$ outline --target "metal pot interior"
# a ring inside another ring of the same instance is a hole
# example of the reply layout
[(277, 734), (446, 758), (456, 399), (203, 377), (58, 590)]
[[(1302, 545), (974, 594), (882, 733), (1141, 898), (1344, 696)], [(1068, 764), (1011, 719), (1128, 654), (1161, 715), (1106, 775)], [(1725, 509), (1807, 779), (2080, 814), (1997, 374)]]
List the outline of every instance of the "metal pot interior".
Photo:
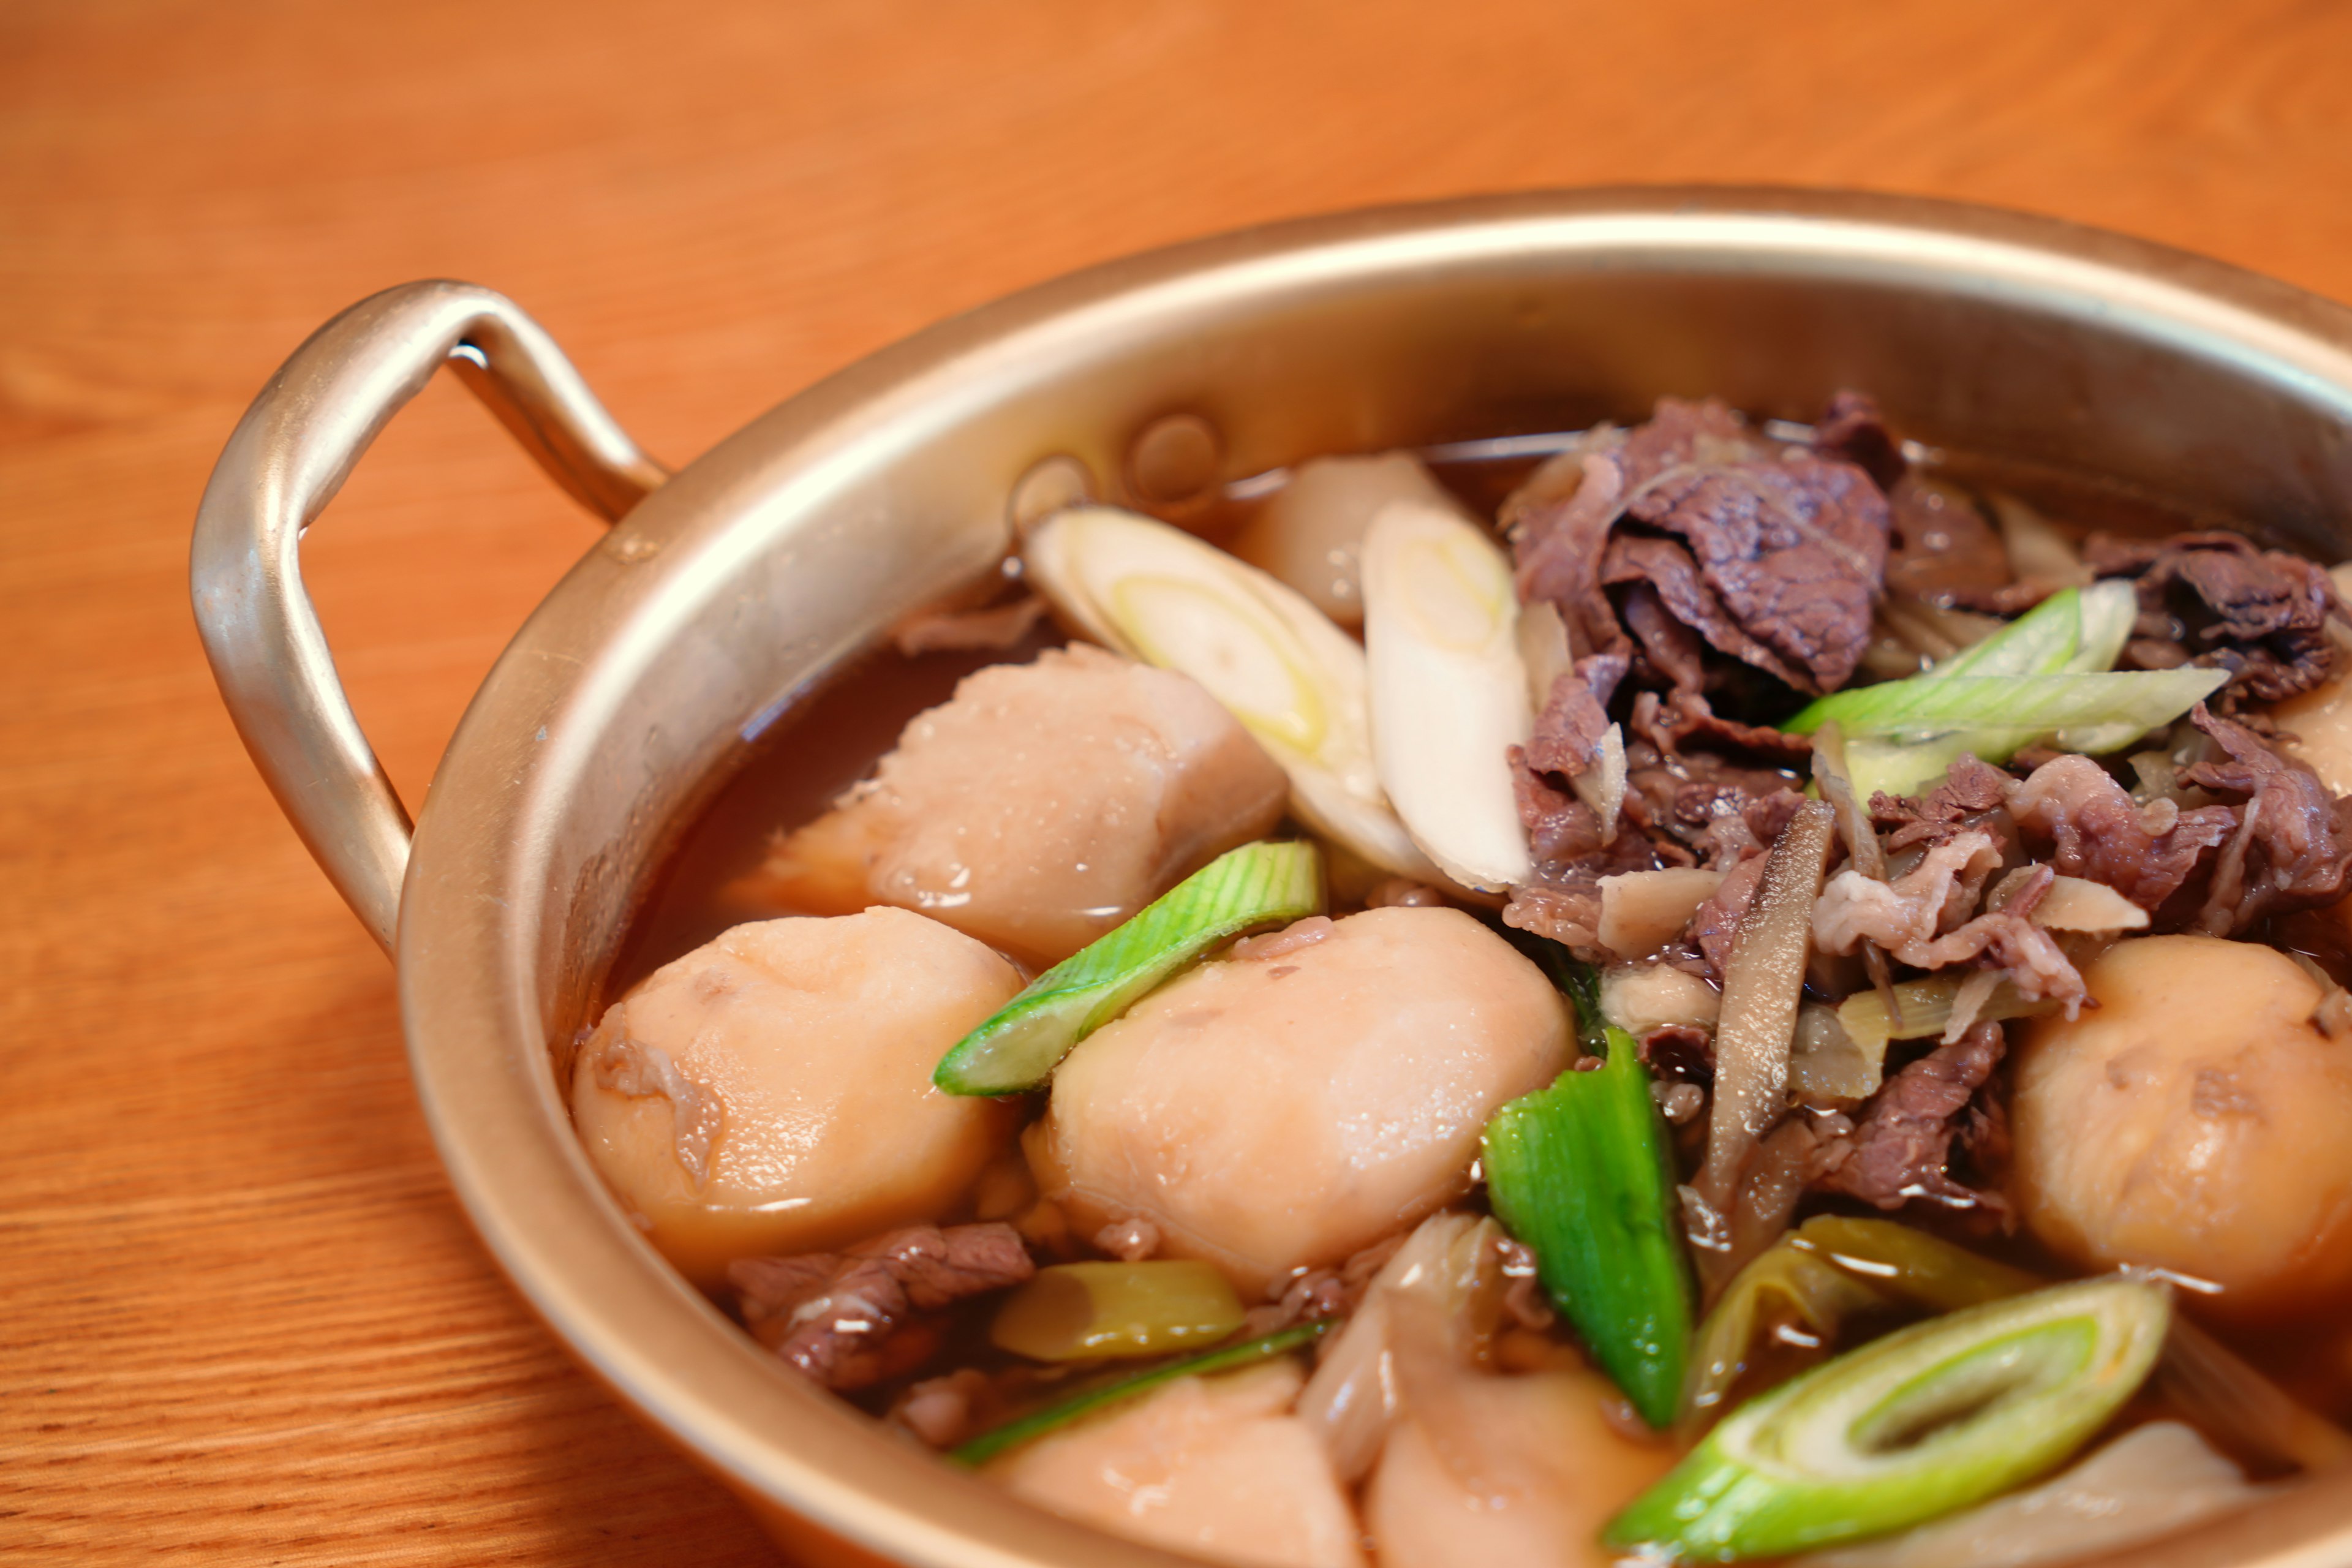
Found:
[[(634, 905), (675, 832), (790, 706), (904, 613), (991, 573), (1010, 542), (1015, 489), (1041, 459), (1075, 459), (1097, 498), (1127, 501), (1170, 482), (1147, 431), (1186, 415), (1179, 453), (1230, 481), (1314, 455), (1573, 427), (1643, 413), (1657, 395), (1717, 394), (1755, 415), (1809, 418), (1839, 386), (1870, 389), (1903, 431), (1937, 446), (2074, 472), (2285, 534), (2329, 559), (2352, 551), (2352, 311), (2213, 263), (2046, 220), (1901, 199), (1755, 191), (1643, 191), (1491, 199), (1309, 221), (1189, 246), (1079, 274), (932, 329), (797, 396), (722, 443), (650, 497), (565, 578), (504, 654), (453, 740), (420, 819), (397, 946), (404, 1021), (420, 1091), (457, 1187), (499, 1260), (553, 1327), (619, 1394), (815, 1556), (943, 1564), (1178, 1562), (1036, 1513), (903, 1447), (793, 1377), (667, 1270), (606, 1197), (575, 1145), (551, 1065), (583, 1023)], [(2290, 1542), (2352, 1552), (2352, 1501), (2305, 1496), (2219, 1534), (2135, 1552), (2137, 1563), (2296, 1562)]]

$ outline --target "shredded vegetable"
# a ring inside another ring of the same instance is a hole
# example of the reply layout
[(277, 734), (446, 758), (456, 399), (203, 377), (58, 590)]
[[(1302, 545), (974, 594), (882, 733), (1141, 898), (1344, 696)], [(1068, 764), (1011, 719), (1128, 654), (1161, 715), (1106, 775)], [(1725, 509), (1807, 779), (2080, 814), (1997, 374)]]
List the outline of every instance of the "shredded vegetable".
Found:
[(1104, 936), (1041, 975), (949, 1051), (934, 1071), (933, 1082), (948, 1094), (992, 1096), (1036, 1089), (1075, 1045), (1212, 947), (1249, 929), (1317, 914), (1324, 906), (1319, 855), (1309, 842), (1269, 842), (1245, 846), (1223, 855)]

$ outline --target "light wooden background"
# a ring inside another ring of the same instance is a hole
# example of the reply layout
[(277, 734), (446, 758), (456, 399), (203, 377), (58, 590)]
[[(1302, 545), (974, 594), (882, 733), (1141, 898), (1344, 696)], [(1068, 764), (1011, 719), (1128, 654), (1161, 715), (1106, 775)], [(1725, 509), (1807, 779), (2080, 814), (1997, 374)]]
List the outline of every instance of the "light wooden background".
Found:
[[(1838, 184), (1961, 196), (2058, 213), (2199, 248), (2352, 299), (2352, 6), (2278, 0), (1824, 0), (1775, 6), (1677, 0), (765, 0), (714, 5), (11, 1), (0, 17), (0, 1558), (77, 1563), (747, 1564), (778, 1560), (727, 1497), (614, 1409), (516, 1302), (450, 1200), (406, 1087), (388, 969), (279, 821), (217, 705), (186, 608), (185, 537), (205, 475), (247, 398), (297, 341), (342, 305), (388, 283), (438, 273), (491, 283), (535, 311), (648, 447), (677, 463), (810, 381), (936, 318), (1087, 261), (1261, 219), (1401, 198), (1573, 183), (1705, 179)], [(311, 540), (306, 564), (360, 712), (412, 800), (501, 641), (595, 532), (446, 380), (393, 426)]]

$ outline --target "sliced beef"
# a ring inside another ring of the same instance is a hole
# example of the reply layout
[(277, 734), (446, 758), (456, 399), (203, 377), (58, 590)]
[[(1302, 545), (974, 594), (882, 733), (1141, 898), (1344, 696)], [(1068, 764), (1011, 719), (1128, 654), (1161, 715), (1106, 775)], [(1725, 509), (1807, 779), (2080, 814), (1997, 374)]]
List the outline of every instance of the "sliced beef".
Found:
[[(1832, 407), (1829, 441), (1810, 447), (1769, 442), (1747, 427), (1720, 400), (1662, 399), (1645, 424), (1591, 439), (1569, 462), (1555, 458), (1505, 509), (1513, 533), (1520, 596), (1559, 605), (1576, 654), (1624, 650), (1631, 644), (1608, 590), (1623, 597), (1643, 661), (1669, 685), (1695, 690), (1704, 676), (1694, 658), (1698, 640), (1801, 691), (1834, 690), (1851, 677), (1869, 639), (1871, 606), (1881, 587), (1888, 539), (1888, 503), (1868, 467), (1890, 472), (1900, 460), (1865, 399), (1851, 396)], [(1666, 628), (1668, 619), (1697, 637), (1677, 636)]]
[(1843, 1194), (1890, 1211), (1915, 1198), (1927, 1198), (1953, 1207), (2006, 1209), (1999, 1194), (1975, 1190), (1953, 1179), (1948, 1166), (1954, 1139), (1968, 1132), (1978, 1150), (1989, 1150), (1993, 1110), (1973, 1112), (1971, 1108), (2002, 1060), (2006, 1042), (1998, 1023), (1979, 1022), (1954, 1045), (1939, 1047), (1896, 1073), (1864, 1105), (1851, 1131), (1828, 1140), (1814, 1155), (1812, 1184), (1815, 1190)]
[(2063, 755), (2047, 762), (2007, 790), (2009, 813), (2058, 874), (2103, 882), (2152, 914), (2163, 908), (2199, 870), (2200, 861), (2238, 832), (2238, 813), (2226, 805), (2183, 809), (2168, 797), (2141, 805), (2096, 763), (2078, 755)]
[[(1794, 678), (1718, 641), (1717, 646), (1808, 691), (1834, 690), (1852, 676), (1869, 637), (1871, 605), (1881, 589), (1890, 527), (1886, 498), (1865, 471), (1840, 457), (1799, 447), (1778, 448), (1749, 432), (1719, 399), (1688, 403), (1663, 398), (1651, 423), (1630, 432), (1626, 453), (1633, 486), (1624, 504), (1629, 517), (1681, 540), (1696, 563), (1702, 584), (1718, 599), (1748, 644), (1762, 644)], [(1707, 626), (1693, 625), (1715, 642)]]
[(1535, 771), (1573, 778), (1591, 768), (1612, 725), (1605, 708), (1629, 662), (1622, 652), (1590, 656), (1578, 661), (1573, 670), (1557, 677), (1525, 751), (1525, 764)]
[(1590, 806), (1530, 766), (1526, 750), (1513, 747), (1510, 754), (1520, 817), (1528, 833), (1534, 869), (1528, 884), (1515, 889), (1502, 914), (1506, 924), (1562, 942), (1588, 962), (1607, 963), (1610, 956), (1598, 942), (1601, 877), (1657, 868), (1661, 859), (1645, 833), (1620, 831), (1604, 845), (1600, 821)]
[(1690, 939), (1707, 963), (1711, 978), (1719, 984), (1727, 970), (1727, 962), (1740, 925), (1760, 888), (1768, 855), (1759, 849), (1728, 867), (1716, 891), (1699, 905), (1689, 926)]
[(2338, 672), (2344, 658), (2326, 629), (2329, 617), (2351, 618), (2323, 568), (2284, 552), (2266, 551), (2234, 532), (2207, 531), (2149, 542), (2095, 535), (2085, 544), (2085, 559), (2100, 575), (2135, 578), (2141, 613), (2137, 635), (2126, 649), (2126, 661), (2137, 668), (2166, 668), (2187, 663), (2229, 670), (2232, 680), (2221, 696), (2226, 707), (2243, 700), (2270, 702), (2312, 689)]
[(1706, 1030), (1690, 1025), (1665, 1025), (1648, 1031), (1638, 1041), (1639, 1057), (1654, 1079), (1664, 1082), (1690, 1084), (1704, 1088), (1713, 1083), (1715, 1057), (1711, 1035)]
[(1877, 880), (1848, 868), (1830, 879), (1813, 910), (1816, 948), (1830, 954), (1853, 953), (1868, 941), (1905, 964), (1928, 971), (1969, 964), (1998, 969), (2021, 994), (2031, 998), (2062, 1001), (2073, 1014), (2088, 995), (2080, 975), (2053, 937), (2028, 919), (2050, 879), (2030, 874), (2012, 888), (1999, 909), (1975, 912), (1986, 881), (2001, 866), (2001, 850), (1990, 834), (1971, 829), (1931, 847), (1915, 867), (1889, 880)]
[(1686, 747), (1696, 746), (1751, 754), (1776, 766), (1802, 766), (1811, 752), (1811, 738), (1761, 726), (1751, 726), (1717, 716), (1706, 699), (1695, 690), (1676, 690), (1663, 698), (1653, 692), (1637, 693), (1628, 726), (1666, 757), (1681, 758)]
[(914, 1369), (936, 1343), (935, 1329), (922, 1318), (964, 1298), (1023, 1282), (1035, 1268), (1018, 1233), (1003, 1223), (941, 1227), (925, 1225), (898, 1229), (836, 1254), (737, 1259), (727, 1270), (748, 1327), (789, 1363), (822, 1385), (840, 1391), (863, 1387)]
[(1599, 570), (1610, 530), (1619, 516), (1626, 484), (1619, 452), (1623, 437), (1616, 434), (1605, 447), (1575, 457), (1577, 482), (1566, 488), (1557, 459), (1538, 473), (1539, 481), (1550, 477), (1547, 491), (1537, 498), (1507, 501), (1503, 517), (1514, 541), (1517, 592), (1523, 603), (1547, 601), (1557, 605), (1570, 631), (1571, 651), (1580, 655), (1622, 648), (1626, 639), (1601, 586)]
[(2011, 774), (1966, 752), (1947, 769), (1946, 779), (1917, 798), (1891, 796), (1883, 792), (1874, 793), (1869, 810), (1874, 824), (1889, 832), (1885, 846), (1893, 854), (1916, 846), (1937, 843), (1970, 827), (1974, 820), (2004, 806), (2009, 788), (2017, 782)]
[(1909, 474), (1889, 490), (1891, 543), (1885, 574), (1888, 592), (1939, 605), (1963, 605), (1973, 608), (2004, 605), (2017, 586), (2002, 541), (1969, 496), (1950, 486)]
[(1815, 428), (1811, 444), (1816, 451), (1861, 468), (1883, 489), (1892, 489), (1906, 476), (1908, 467), (1899, 442), (1891, 433), (1874, 397), (1848, 388), (1835, 393)]
[(2213, 716), (2200, 704), (2191, 719), (2225, 753), (2226, 760), (2205, 761), (2182, 771), (2180, 782), (2242, 802), (2238, 826), (2215, 858), (2210, 883), (2193, 923), (2210, 934), (2236, 934), (2269, 916), (2331, 905), (2346, 895), (2347, 868), (2352, 868), (2352, 801), (2335, 797), (2307, 765), (2277, 752), (2248, 725)]

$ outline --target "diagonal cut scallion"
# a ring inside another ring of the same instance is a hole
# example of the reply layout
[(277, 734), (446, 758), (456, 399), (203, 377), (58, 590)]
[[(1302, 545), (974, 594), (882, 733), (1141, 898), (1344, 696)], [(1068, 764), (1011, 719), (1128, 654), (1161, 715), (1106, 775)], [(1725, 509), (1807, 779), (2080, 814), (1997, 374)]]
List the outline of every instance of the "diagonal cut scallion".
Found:
[(1847, 765), (1857, 793), (1910, 794), (1935, 782), (1963, 752), (2000, 763), (2037, 740), (2095, 754), (2121, 748), (2149, 730), (2171, 721), (2227, 681), (2224, 672), (2197, 669), (2115, 674), (2111, 668), (2130, 635), (2138, 607), (2130, 583), (2115, 579), (2054, 594), (2023, 616), (1918, 677), (1838, 692), (1815, 701), (1781, 728), (1808, 734), (1834, 721), (1846, 738)]
[(1959, 1310), (1894, 1333), (1822, 1365), (1732, 1413), (1670, 1474), (1609, 1524), (1603, 1541), (1705, 1563), (1774, 1557), (1905, 1529), (1970, 1505), (2053, 1469), (2088, 1439), (2146, 1380), (2163, 1347), (2172, 1309), (2162, 1286), (2110, 1277), (2057, 1287)]
[(950, 1094), (989, 1097), (1039, 1088), (1071, 1048), (1207, 950), (1250, 929), (1319, 914), (1325, 902), (1319, 853), (1310, 841), (1245, 845), (1217, 858), (1100, 939), (1042, 974), (949, 1051), (935, 1068), (933, 1083)]
[(1309, 828), (1394, 874), (1433, 882), (1439, 873), (1412, 839), (1381, 788), (1372, 752), (1365, 649), (1305, 597), (1272, 576), (1171, 525), (1115, 508), (1082, 505), (1053, 514), (1031, 531), (1022, 549), (1025, 578), (1054, 605), (1058, 615), (1115, 651), (1191, 676), (1230, 710), (1290, 778), (1293, 813)]
[(1573, 1323), (1601, 1365), (1652, 1426), (1671, 1424), (1680, 1397), (1695, 1310), (1693, 1286), (1677, 1222), (1666, 1132), (1632, 1036), (1608, 1026), (1605, 1059), (1597, 1071), (1569, 1070), (1549, 1089), (1507, 1103), (1490, 1120), (1485, 1134), (1484, 1163), (1490, 1202), (1506, 1228), (1536, 1254), (1538, 1277), (1550, 1299)]

